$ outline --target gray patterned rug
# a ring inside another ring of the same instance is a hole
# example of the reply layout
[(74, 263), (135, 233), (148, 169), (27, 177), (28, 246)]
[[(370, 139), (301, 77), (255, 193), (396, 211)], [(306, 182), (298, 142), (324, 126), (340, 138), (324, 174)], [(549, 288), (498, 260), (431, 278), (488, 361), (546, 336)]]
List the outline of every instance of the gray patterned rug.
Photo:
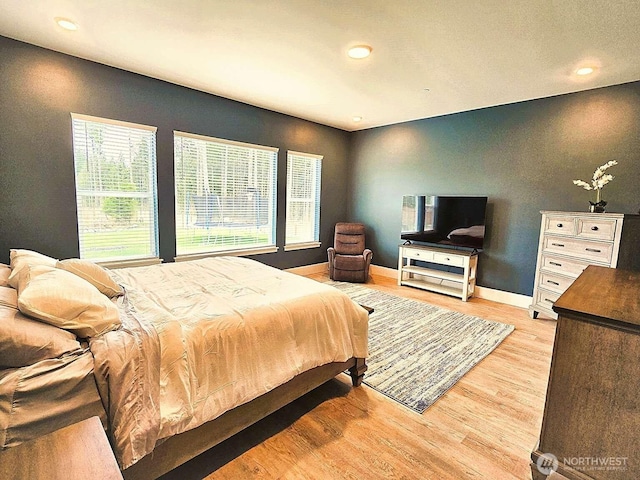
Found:
[(356, 302), (374, 308), (369, 320), (369, 355), (367, 359), (368, 370), (364, 378), (364, 383), (419, 413), (423, 412), (448, 390), (465, 374), (498, 346), (516, 328), (512, 325), (490, 321), (448, 310), (422, 302), (396, 296), (355, 284), (328, 281), (328, 283), (342, 290)]

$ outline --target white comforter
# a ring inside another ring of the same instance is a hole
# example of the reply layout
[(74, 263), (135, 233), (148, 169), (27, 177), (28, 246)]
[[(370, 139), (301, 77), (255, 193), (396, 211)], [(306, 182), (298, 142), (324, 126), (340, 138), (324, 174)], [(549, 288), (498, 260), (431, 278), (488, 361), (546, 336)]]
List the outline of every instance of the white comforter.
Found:
[(151, 451), (158, 440), (198, 426), (288, 381), (296, 375), (319, 365), (367, 355), (367, 313), (340, 291), (332, 287), (246, 259), (235, 257), (219, 257), (194, 261), (117, 270), (113, 271), (114, 278), (125, 287), (126, 295), (121, 304), (123, 328), (92, 340), (91, 349), (94, 355), (99, 388), (106, 407), (117, 457), (122, 468), (126, 468)]

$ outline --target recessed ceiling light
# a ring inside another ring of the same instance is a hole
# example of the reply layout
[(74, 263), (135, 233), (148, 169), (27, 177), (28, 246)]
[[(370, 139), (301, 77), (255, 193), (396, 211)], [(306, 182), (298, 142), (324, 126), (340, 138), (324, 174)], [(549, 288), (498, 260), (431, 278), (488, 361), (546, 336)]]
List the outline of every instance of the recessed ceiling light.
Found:
[(352, 118), (354, 122), (359, 122), (364, 118), (361, 116), (355, 116)]
[(348, 52), (349, 57), (356, 59), (360, 59), (368, 57), (372, 53), (372, 48), (367, 45), (358, 45), (349, 49)]
[(76, 31), (78, 28), (77, 24), (73, 22), (73, 21), (66, 18), (58, 17), (57, 16), (54, 20), (60, 27), (66, 30), (72, 31)]
[(578, 69), (577, 68), (576, 73), (578, 75), (582, 75), (580, 76), (588, 75), (594, 72), (594, 68), (592, 67), (582, 67)]

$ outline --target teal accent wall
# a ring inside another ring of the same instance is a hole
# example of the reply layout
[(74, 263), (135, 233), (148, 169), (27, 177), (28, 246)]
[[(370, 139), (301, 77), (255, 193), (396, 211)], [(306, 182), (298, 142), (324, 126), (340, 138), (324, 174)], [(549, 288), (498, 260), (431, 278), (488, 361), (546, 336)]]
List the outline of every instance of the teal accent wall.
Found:
[(540, 225), (540, 210), (558, 210), (586, 212), (594, 194), (573, 185), (572, 179), (589, 180), (597, 167), (614, 158), (619, 164), (609, 170), (616, 178), (603, 189), (603, 199), (609, 202), (607, 211), (637, 214), (640, 207), (640, 81), (627, 84), (409, 122), (353, 133), (350, 172), (350, 219), (365, 222), (369, 229), (369, 246), (374, 250), (374, 264), (396, 268), (400, 233), (400, 214), (402, 195), (410, 194), (488, 195), (486, 247), (479, 260), (478, 285), (526, 295), (532, 295)]

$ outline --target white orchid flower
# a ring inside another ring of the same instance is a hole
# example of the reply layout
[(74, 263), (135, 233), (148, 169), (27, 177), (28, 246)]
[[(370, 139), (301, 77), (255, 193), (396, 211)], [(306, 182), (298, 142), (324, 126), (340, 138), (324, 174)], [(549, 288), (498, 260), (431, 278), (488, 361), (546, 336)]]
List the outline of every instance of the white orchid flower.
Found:
[(593, 189), (591, 185), (588, 183), (581, 180), (573, 180), (573, 183), (578, 186), (582, 187), (586, 190), (591, 190)]
[[(600, 204), (600, 192), (603, 187), (615, 178), (614, 176), (604, 173), (607, 169), (618, 164), (617, 160), (611, 160), (597, 168), (594, 172), (591, 183), (580, 180), (573, 180), (574, 184), (587, 190), (596, 190), (596, 203)], [(601, 203), (606, 204), (606, 201)]]

